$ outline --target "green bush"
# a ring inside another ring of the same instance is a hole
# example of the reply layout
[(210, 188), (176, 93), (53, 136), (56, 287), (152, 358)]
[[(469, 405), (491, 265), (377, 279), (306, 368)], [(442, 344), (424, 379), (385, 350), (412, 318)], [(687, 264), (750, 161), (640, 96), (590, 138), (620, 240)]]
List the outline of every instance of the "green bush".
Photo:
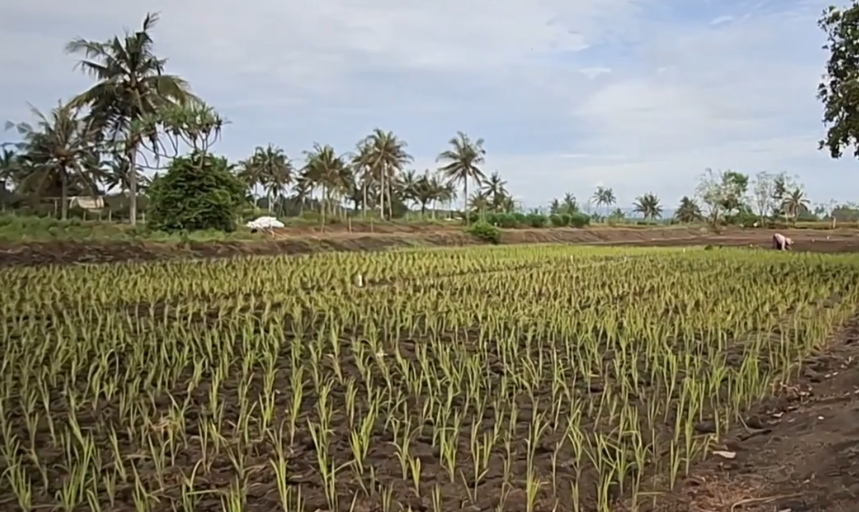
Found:
[(549, 216), (549, 221), (553, 227), (564, 227), (569, 226), (571, 218), (570, 214), (554, 214)]
[(526, 215), (526, 222), (529, 227), (534, 228), (542, 228), (547, 226), (549, 219), (544, 215), (537, 213), (532, 213)]
[(200, 152), (195, 152), (190, 155), (176, 158), (171, 163), (167, 173), (153, 182), (149, 190), (150, 206), (147, 221), (148, 228), (169, 233), (208, 230), (231, 232), (236, 230), (236, 218), (240, 216), (246, 204), (245, 185), (241, 180), (229, 171), (227, 159)]
[(510, 214), (515, 221), (517, 225), (517, 227), (525, 226), (527, 223), (527, 215), (521, 212), (515, 212)]
[(575, 228), (583, 228), (589, 226), (592, 218), (587, 215), (582, 213), (577, 212), (570, 215), (570, 219), (568, 225)]
[(489, 243), (496, 244), (500, 243), (501, 233), (499, 229), (488, 222), (480, 221), (469, 226), (466, 232), (469, 234)]
[(240, 213), (240, 217), (243, 222), (251, 221), (263, 216), (276, 217), (274, 213), (266, 209), (250, 207), (247, 207), (242, 209)]
[(510, 213), (488, 212), (482, 215), (476, 212), (471, 212), (465, 217), (470, 225), (484, 223), (502, 229), (535, 228), (560, 227), (572, 227), (581, 228), (590, 225), (591, 221), (590, 217), (582, 213), (567, 213), (547, 215), (535, 212), (529, 213), (514, 212)]
[(486, 222), (494, 226), (504, 229), (512, 229), (520, 227), (521, 223), (514, 214), (504, 213), (490, 213), (485, 216)]
[(723, 221), (725, 225), (734, 225), (748, 227), (753, 227), (755, 223), (760, 221), (759, 216), (751, 212), (741, 212), (739, 213), (725, 217)]

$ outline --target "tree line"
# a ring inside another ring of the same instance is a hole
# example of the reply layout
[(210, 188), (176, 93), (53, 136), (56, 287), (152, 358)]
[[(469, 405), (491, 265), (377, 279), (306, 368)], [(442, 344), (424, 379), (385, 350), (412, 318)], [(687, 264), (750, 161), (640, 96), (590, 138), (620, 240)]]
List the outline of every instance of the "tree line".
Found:
[[(115, 192), (127, 199), (130, 223), (138, 222), (138, 201), (150, 199), (149, 189), (172, 170), (193, 161), (198, 165), (208, 162), (227, 122), (207, 103), (193, 93), (187, 80), (166, 71), (167, 59), (156, 53), (152, 32), (158, 21), (158, 14), (147, 14), (139, 28), (100, 42), (79, 38), (68, 42), (64, 51), (80, 57), (75, 68), (93, 78), (93, 86), (45, 112), (31, 107), (33, 121), (6, 123), (19, 139), (3, 145), (0, 155), (0, 173), (2, 201), (31, 204), (45, 198), (58, 198), (60, 218), (68, 217), (71, 197), (102, 196)], [(451, 210), (454, 204), (464, 213), (479, 218), (522, 211), (522, 207), (499, 172), (486, 173), (484, 140), (458, 132), (437, 156), (438, 168), (417, 173), (406, 142), (390, 131), (375, 129), (347, 152), (338, 152), (329, 144), (316, 144), (295, 160), (274, 143), (259, 147), (244, 160), (217, 164), (240, 181), (251, 203), (280, 215), (299, 215), (311, 209), (325, 218), (351, 212), (391, 219), (410, 211), (433, 215), (441, 208)], [(839, 208), (833, 203), (812, 210), (804, 189), (794, 176), (761, 172), (753, 177), (733, 171), (706, 170), (693, 193), (683, 197), (673, 211), (677, 222), (762, 222), (776, 217), (791, 221), (806, 216), (821, 216)], [(859, 21), (859, 8), (856, 2), (846, 9), (829, 8), (818, 23), (827, 34), (831, 56), (819, 91), (828, 131), (820, 146), (838, 159), (846, 146), (855, 148), (859, 137), (859, 119), (855, 114), (855, 91), (859, 70), (859, 31), (851, 30)], [(626, 218), (611, 187), (600, 186), (585, 202), (595, 208), (587, 217), (608, 221)], [(665, 208), (658, 195), (648, 191), (635, 199), (631, 208), (647, 221), (662, 219)], [(571, 192), (550, 202), (547, 214), (557, 216), (581, 215), (583, 207)]]

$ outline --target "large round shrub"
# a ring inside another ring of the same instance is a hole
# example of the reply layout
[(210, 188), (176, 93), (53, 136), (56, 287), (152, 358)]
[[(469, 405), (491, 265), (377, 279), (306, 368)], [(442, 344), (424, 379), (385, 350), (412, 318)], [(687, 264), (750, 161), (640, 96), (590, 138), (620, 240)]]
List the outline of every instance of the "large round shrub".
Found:
[(168, 232), (208, 230), (231, 232), (236, 229), (236, 220), (246, 202), (246, 189), (244, 184), (238, 177), (231, 173), (226, 159), (205, 153), (195, 152), (188, 156), (175, 158), (171, 163), (166, 174), (154, 180), (149, 190), (150, 204), (147, 214), (147, 226), (152, 229)]
[(479, 221), (471, 225), (466, 230), (466, 232), (480, 239), (485, 242), (496, 244), (500, 243), (501, 239), (501, 231), (495, 226), (484, 221)]

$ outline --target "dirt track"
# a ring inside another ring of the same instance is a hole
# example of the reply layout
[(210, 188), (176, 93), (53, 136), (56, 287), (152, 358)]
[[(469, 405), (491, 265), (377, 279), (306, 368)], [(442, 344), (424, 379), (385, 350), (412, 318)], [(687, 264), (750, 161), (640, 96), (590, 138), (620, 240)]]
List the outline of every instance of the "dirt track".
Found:
[[(458, 229), (422, 229), (411, 228), (392, 232), (332, 232), (283, 231), (275, 234), (273, 238), (255, 241), (233, 242), (106, 242), (93, 241), (77, 242), (62, 241), (15, 244), (0, 244), (0, 266), (81, 263), (107, 263), (127, 261), (148, 261), (179, 258), (214, 258), (258, 255), (303, 254), (333, 251), (370, 251), (414, 247), (437, 247), (474, 245), (482, 242)], [(594, 229), (555, 229), (511, 230), (502, 232), (502, 244), (558, 243), (588, 245), (680, 246), (685, 245), (754, 246), (768, 247), (773, 232), (764, 230), (734, 230), (716, 236), (698, 228), (673, 228), (651, 229), (621, 228), (598, 228)], [(859, 232), (796, 230), (786, 233), (796, 241), (795, 250), (819, 252), (859, 252)]]

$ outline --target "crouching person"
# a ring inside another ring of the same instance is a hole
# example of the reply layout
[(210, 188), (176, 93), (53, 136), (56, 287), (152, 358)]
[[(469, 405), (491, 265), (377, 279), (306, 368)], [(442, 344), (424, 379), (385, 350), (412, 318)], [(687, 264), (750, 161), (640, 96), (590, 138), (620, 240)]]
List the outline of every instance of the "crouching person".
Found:
[(779, 233), (773, 235), (772, 241), (772, 245), (773, 249), (782, 251), (789, 250), (792, 244), (792, 239), (789, 238)]

